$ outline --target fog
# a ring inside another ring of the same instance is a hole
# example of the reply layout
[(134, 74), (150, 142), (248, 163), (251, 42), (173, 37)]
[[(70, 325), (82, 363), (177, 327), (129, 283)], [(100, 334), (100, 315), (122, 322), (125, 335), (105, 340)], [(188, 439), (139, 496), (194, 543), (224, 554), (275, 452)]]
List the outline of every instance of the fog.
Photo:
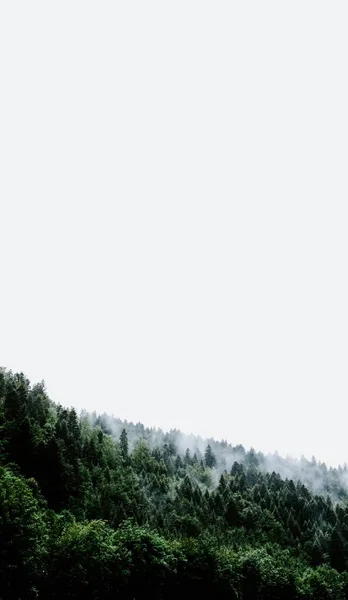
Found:
[(99, 415), (95, 412), (91, 414), (84, 411), (81, 416), (88, 419), (91, 425), (100, 427), (118, 442), (122, 430), (125, 429), (127, 433), (130, 453), (142, 439), (152, 451), (156, 448), (163, 449), (165, 444), (173, 446), (173, 452), (183, 457), (188, 449), (191, 457), (196, 456), (198, 461), (204, 461), (205, 451), (210, 444), (216, 460), (216, 465), (211, 471), (211, 483), (217, 486), (221, 474), (225, 471), (230, 472), (232, 467), (235, 462), (242, 464), (247, 468), (253, 468), (270, 473), (274, 472), (278, 474), (284, 479), (299, 481), (305, 485), (315, 494), (328, 495), (329, 491), (331, 497), (335, 502), (343, 499), (348, 491), (348, 469), (346, 464), (336, 468), (328, 467), (325, 463), (318, 461), (313, 455), (310, 459), (303, 456), (299, 459), (290, 456), (282, 457), (277, 452), (265, 454), (252, 448), (244, 448), (241, 444), (234, 446), (225, 440), (218, 441), (213, 438), (207, 438), (183, 433), (176, 429), (165, 432), (158, 428), (149, 428), (140, 423), (135, 424), (106, 414)]

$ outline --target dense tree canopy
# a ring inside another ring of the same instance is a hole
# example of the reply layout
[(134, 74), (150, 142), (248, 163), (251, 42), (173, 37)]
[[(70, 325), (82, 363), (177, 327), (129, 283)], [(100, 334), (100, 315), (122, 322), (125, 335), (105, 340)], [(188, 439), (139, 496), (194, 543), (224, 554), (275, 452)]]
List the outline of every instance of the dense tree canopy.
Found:
[(176, 430), (166, 433), (102, 415), (82, 413), (53, 404), (48, 397), (43, 383), (32, 386), (25, 376), (1, 369), (0, 374), (0, 599), (53, 598), (142, 598), (175, 599), (180, 594), (201, 594), (230, 599), (348, 599), (348, 498), (346, 484), (347, 468), (330, 469), (314, 460), (296, 461), (263, 455), (255, 450), (185, 435)]

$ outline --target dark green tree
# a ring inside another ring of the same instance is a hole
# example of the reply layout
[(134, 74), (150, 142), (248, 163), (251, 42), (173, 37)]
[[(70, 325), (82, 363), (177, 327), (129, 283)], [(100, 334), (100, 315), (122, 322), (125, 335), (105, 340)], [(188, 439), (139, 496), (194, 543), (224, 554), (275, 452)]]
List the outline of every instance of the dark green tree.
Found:
[(204, 460), (206, 466), (210, 468), (212, 468), (216, 466), (216, 458), (214, 454), (210, 445), (211, 444), (208, 444), (205, 451)]
[(129, 460), (128, 459), (128, 438), (127, 433), (125, 429), (123, 429), (120, 436), (120, 447), (122, 456), (125, 461)]

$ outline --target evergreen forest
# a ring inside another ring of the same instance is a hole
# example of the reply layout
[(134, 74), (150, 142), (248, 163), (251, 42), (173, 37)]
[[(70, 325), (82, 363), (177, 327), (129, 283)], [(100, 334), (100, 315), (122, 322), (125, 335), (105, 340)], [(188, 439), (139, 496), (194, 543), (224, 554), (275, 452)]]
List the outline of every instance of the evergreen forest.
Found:
[(175, 429), (166, 432), (121, 420), (110, 415), (75, 411), (50, 401), (43, 383), (32, 384), (24, 374), (4, 369), (0, 369), (0, 600), (54, 599), (115, 600), (175, 600), (180, 597), (240, 600), (348, 600), (348, 470), (346, 466), (331, 468), (313, 458), (296, 460), (262, 453), (220, 441), (184, 434)]

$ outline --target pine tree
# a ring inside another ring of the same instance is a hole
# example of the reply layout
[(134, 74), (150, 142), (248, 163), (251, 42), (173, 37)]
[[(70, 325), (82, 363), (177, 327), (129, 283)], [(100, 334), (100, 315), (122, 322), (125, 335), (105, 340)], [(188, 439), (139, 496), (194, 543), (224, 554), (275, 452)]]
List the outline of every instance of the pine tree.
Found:
[(190, 464), (191, 462), (191, 456), (189, 448), (187, 448), (185, 454), (184, 458), (184, 462), (187, 464)]
[(128, 459), (128, 438), (127, 433), (125, 429), (123, 429), (120, 436), (120, 447), (122, 456), (125, 461), (129, 460)]
[(206, 449), (205, 451), (205, 455), (204, 459), (205, 461), (205, 465), (210, 468), (212, 468), (216, 466), (216, 458), (211, 448), (210, 444), (208, 444)]

